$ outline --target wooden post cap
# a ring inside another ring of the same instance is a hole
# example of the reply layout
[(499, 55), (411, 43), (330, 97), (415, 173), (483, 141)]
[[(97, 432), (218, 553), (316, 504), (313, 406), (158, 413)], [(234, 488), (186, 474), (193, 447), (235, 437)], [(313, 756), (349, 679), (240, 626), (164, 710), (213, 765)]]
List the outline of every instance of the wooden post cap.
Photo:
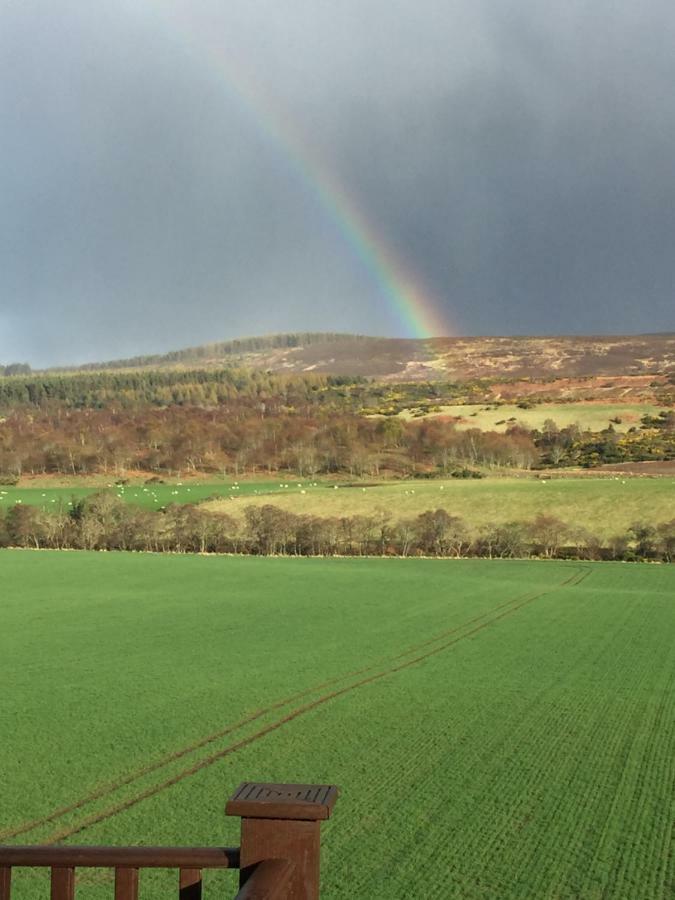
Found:
[(329, 785), (313, 785), (242, 782), (226, 804), (226, 815), (250, 818), (262, 818), (308, 820), (316, 821), (328, 819), (338, 796), (337, 786)]

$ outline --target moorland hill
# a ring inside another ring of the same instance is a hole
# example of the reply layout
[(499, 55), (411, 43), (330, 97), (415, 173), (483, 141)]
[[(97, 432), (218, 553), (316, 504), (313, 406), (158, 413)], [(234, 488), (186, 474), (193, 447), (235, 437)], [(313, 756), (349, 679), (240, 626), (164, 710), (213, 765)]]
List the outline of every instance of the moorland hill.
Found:
[(419, 339), (386, 338), (334, 333), (294, 333), (242, 339), (191, 347), (165, 354), (143, 356), (81, 366), (87, 370), (235, 365), (291, 374), (307, 373), (341, 375), (361, 375), (387, 381), (423, 381), (446, 379), (461, 380), (490, 377), (521, 378), (533, 379), (665, 374), (675, 372), (675, 333), (616, 336), (523, 336), (451, 337)]

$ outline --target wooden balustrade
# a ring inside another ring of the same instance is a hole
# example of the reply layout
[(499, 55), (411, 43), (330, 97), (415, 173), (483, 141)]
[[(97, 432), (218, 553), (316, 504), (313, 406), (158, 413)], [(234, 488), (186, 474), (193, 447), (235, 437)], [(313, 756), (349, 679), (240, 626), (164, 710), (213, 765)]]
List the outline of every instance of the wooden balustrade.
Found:
[(235, 900), (315, 900), (319, 897), (320, 845), (320, 823), (329, 817), (337, 796), (335, 786), (276, 784), (244, 782), (227, 802), (226, 814), (241, 817), (241, 848), (44, 846), (0, 846), (0, 900), (11, 900), (12, 869), (20, 867), (41, 867), (51, 869), (51, 900), (74, 900), (76, 891), (76, 868), (110, 868), (115, 870), (114, 900), (139, 900), (139, 870), (150, 868), (174, 868), (178, 870), (178, 897), (182, 900), (202, 900), (202, 870), (236, 868), (240, 870), (240, 890)]

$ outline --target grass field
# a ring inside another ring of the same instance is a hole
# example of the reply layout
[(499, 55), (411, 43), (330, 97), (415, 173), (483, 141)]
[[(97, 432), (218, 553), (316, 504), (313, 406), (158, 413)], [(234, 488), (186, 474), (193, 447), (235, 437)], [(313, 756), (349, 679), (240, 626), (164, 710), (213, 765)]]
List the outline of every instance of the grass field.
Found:
[(80, 487), (75, 479), (72, 486), (47, 487), (0, 486), (0, 511), (18, 502), (48, 508), (67, 507), (74, 500), (102, 490), (114, 491), (122, 500), (149, 508), (160, 508), (171, 503), (194, 503), (215, 495), (225, 498), (255, 497), (261, 494), (277, 493), (281, 494), (296, 490), (314, 491), (321, 486), (317, 481), (303, 482), (296, 478), (292, 480), (262, 481), (256, 480), (207, 482), (195, 481), (148, 485), (141, 483), (121, 486), (103, 482), (96, 486)]
[[(325, 898), (623, 898), (655, 900), (672, 896), (675, 874), (672, 834), (675, 763), (675, 566), (484, 561), (254, 559), (67, 552), (0, 551), (2, 623), (0, 642), (0, 732), (2, 736), (0, 842), (237, 844), (238, 822), (223, 818), (224, 796), (242, 779), (336, 782), (342, 791), (334, 817), (323, 829)], [(79, 897), (89, 900), (112, 896), (108, 874), (85, 873)], [(14, 898), (38, 898), (45, 885), (34, 873), (17, 872)], [(176, 883), (159, 873), (146, 877), (141, 896), (159, 900)], [(234, 894), (232, 873), (210, 878), (211, 897)]]
[[(540, 513), (554, 514), (569, 524), (583, 525), (603, 537), (609, 537), (648, 517), (652, 524), (671, 520), (675, 515), (675, 477), (633, 478), (622, 475), (609, 476), (605, 473), (602, 477), (585, 476), (536, 479), (529, 475), (506, 477), (499, 476), (476, 480), (449, 479), (388, 482), (363, 487), (304, 480), (220, 482), (216, 483), (198, 482), (151, 485), (103, 486), (105, 490), (114, 491), (126, 502), (159, 509), (171, 503), (197, 502), (217, 495), (223, 499), (208, 502), (204, 508), (242, 516), (245, 506), (271, 503), (294, 512), (328, 516), (369, 515), (383, 510), (390, 513), (393, 520), (414, 516), (428, 509), (444, 508), (477, 529), (489, 523), (531, 519)], [(73, 500), (101, 489), (92, 487), (6, 487), (0, 487), (0, 512), (19, 502), (52, 509), (67, 508)]]
[[(615, 403), (578, 402), (574, 403), (544, 403), (535, 405), (530, 409), (523, 409), (514, 404), (505, 404), (497, 407), (488, 405), (454, 405), (444, 406), (438, 411), (429, 413), (427, 417), (442, 416), (458, 417), (456, 425), (459, 429), (476, 428), (487, 431), (503, 432), (516, 421), (529, 429), (541, 429), (547, 419), (553, 420), (560, 428), (576, 424), (583, 430), (599, 431), (609, 426), (611, 419), (620, 418), (621, 423), (612, 423), (616, 431), (626, 431), (633, 426), (639, 426), (641, 417), (647, 414), (656, 416), (662, 407), (646, 403)], [(401, 415), (406, 418), (412, 418), (412, 411), (406, 411)]]
[[(582, 525), (602, 536), (611, 536), (639, 521), (647, 519), (653, 524), (672, 520), (675, 515), (675, 478), (624, 478), (619, 476), (609, 478), (578, 477), (572, 478), (537, 479), (531, 476), (489, 478), (478, 480), (449, 479), (445, 481), (396, 482), (366, 487), (353, 487), (301, 493), (299, 489), (286, 491), (283, 496), (249, 498), (248, 502), (254, 505), (270, 503), (291, 511), (326, 516), (367, 515), (383, 510), (391, 514), (393, 520), (414, 516), (428, 509), (445, 508), (449, 513), (462, 517), (471, 526), (477, 528), (490, 523), (532, 519), (539, 513), (554, 514), (570, 525)], [(206, 507), (235, 514), (243, 510), (244, 504), (216, 501)]]

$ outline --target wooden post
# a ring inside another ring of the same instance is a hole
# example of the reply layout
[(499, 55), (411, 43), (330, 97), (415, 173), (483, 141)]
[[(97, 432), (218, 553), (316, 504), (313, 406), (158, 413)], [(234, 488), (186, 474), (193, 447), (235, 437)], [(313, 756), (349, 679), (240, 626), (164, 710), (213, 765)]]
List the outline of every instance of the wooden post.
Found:
[(180, 869), (179, 874), (179, 896), (180, 900), (201, 900), (202, 896), (202, 873), (201, 869)]
[(287, 860), (294, 866), (284, 896), (288, 900), (318, 900), (320, 872), (320, 822), (328, 818), (337, 798), (337, 787), (329, 785), (310, 785), (255, 783), (245, 782), (240, 785), (226, 804), (226, 815), (241, 816), (240, 885), (243, 887), (261, 862), (274, 859)]
[(115, 892), (114, 896), (115, 900), (138, 900), (139, 868), (123, 867), (117, 867), (115, 870)]
[(0, 866), (0, 900), (10, 900), (11, 888), (11, 881), (12, 869), (8, 866)]
[(57, 867), (51, 866), (51, 900), (74, 900), (75, 892), (75, 871), (74, 867)]

